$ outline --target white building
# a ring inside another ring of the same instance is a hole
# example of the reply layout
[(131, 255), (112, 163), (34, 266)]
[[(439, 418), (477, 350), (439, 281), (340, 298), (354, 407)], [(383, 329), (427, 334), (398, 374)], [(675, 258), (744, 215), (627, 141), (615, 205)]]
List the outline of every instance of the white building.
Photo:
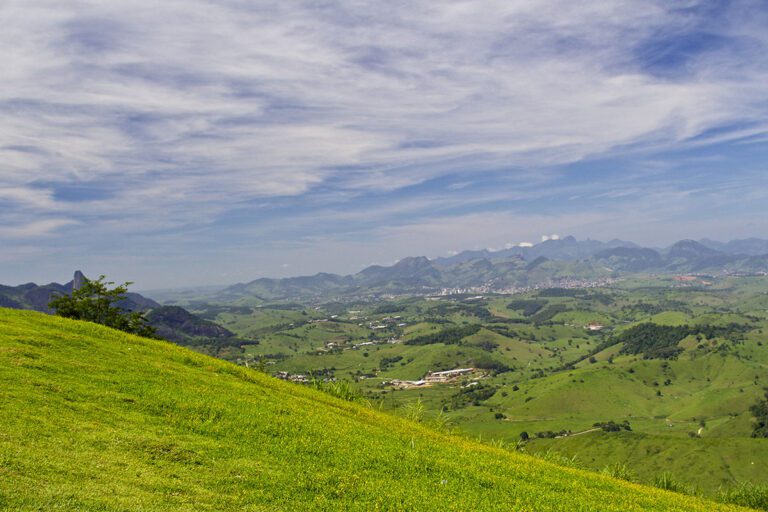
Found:
[(427, 382), (448, 382), (459, 377), (472, 374), (476, 370), (473, 368), (463, 368), (461, 369), (457, 369), (444, 371), (434, 372), (430, 372), (425, 376), (424, 380)]

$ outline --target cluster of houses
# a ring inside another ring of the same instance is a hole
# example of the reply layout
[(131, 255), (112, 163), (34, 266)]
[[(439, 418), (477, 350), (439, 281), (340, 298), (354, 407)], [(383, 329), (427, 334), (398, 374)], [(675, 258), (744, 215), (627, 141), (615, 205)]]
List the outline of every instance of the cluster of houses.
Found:
[(275, 377), (284, 380), (292, 382), (305, 384), (309, 382), (309, 378), (305, 375), (301, 374), (292, 374), (288, 372), (284, 371), (280, 371), (275, 374)]
[(425, 381), (429, 383), (445, 383), (453, 381), (461, 377), (473, 374), (475, 372), (475, 368), (460, 368), (462, 369), (457, 369), (435, 372), (429, 372), (424, 378)]
[[(569, 278), (560, 278), (528, 286), (518, 286), (500, 287), (496, 284), (492, 282), (488, 282), (480, 286), (461, 288), (442, 288), (436, 295), (438, 296), (427, 297), (427, 300), (439, 300), (439, 297), (455, 295), (478, 294), (492, 294), (513, 295), (520, 294), (547, 288), (590, 288), (603, 287), (614, 283), (617, 280), (613, 278), (602, 278), (593, 280)], [(481, 295), (464, 300), (479, 300), (484, 297)]]
[(384, 341), (380, 340), (363, 342), (353, 345), (352, 348), (355, 349), (363, 348), (368, 346), (384, 344), (396, 344), (401, 342), (402, 340), (398, 338), (392, 337)]
[[(369, 322), (368, 327), (373, 330), (380, 330), (389, 328), (395, 326), (399, 327), (403, 327), (407, 326), (407, 323), (403, 322), (401, 316), (395, 316), (393, 317), (386, 317), (376, 322)], [(364, 324), (359, 324), (357, 325), (361, 326)]]
[(324, 349), (319, 349), (318, 352), (320, 352), (337, 349), (342, 350), (352, 349), (357, 350), (368, 347), (378, 345), (402, 343), (402, 339), (394, 337), (392, 337), (386, 340), (378, 340), (366, 341), (354, 344), (350, 346), (345, 345), (336, 341), (325, 342)]
[(424, 379), (413, 381), (396, 379), (383, 384), (389, 385), (397, 389), (406, 389), (422, 387), (428, 387), (434, 384), (456, 382), (459, 378), (476, 374), (476, 368), (461, 368), (452, 370), (433, 372), (428, 372)]
[[(431, 386), (435, 384), (439, 384), (457, 382), (461, 377), (478, 376), (476, 368), (460, 368), (456, 369), (443, 371), (429, 372), (422, 379), (414, 381), (394, 379), (382, 384), (391, 386), (397, 389), (406, 389)], [(301, 374), (292, 374), (286, 371), (279, 371), (273, 375), (280, 379), (296, 383), (306, 384), (311, 381), (307, 375)], [(476, 382), (466, 385), (469, 386), (476, 384)]]

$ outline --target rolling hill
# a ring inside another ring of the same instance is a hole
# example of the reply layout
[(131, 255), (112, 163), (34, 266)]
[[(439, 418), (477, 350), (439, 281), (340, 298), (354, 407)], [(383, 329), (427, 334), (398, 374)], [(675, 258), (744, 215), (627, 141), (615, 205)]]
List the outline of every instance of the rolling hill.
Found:
[(549, 463), (429, 429), (422, 425), (289, 383), (161, 341), (140, 338), (95, 325), (24, 311), (0, 309), (0, 452), (0, 510), (164, 510), (582, 510), (660, 510), (695, 511), (742, 510)]

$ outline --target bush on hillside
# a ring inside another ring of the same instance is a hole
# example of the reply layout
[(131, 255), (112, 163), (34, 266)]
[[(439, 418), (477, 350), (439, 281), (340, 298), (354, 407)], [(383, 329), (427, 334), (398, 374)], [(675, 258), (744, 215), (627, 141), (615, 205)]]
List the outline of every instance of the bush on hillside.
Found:
[(449, 399), (449, 402), (444, 405), (454, 410), (470, 405), (479, 405), (484, 401), (492, 397), (496, 392), (498, 388), (487, 384), (480, 384), (469, 387), (463, 388)]
[(623, 430), (630, 431), (632, 430), (630, 425), (628, 421), (626, 420), (621, 423), (617, 423), (612, 420), (605, 422), (597, 422), (593, 424), (593, 427), (600, 428), (606, 432), (618, 432)]
[(675, 480), (669, 472), (665, 472), (653, 478), (652, 485), (655, 487), (665, 490), (673, 492), (685, 493), (689, 493), (689, 491), (684, 485), (679, 482)]
[(754, 438), (768, 438), (768, 391), (766, 391), (765, 398), (754, 405), (750, 407), (750, 412), (755, 416), (755, 421), (753, 424), (753, 431), (751, 435)]
[(115, 304), (126, 299), (127, 287), (133, 283), (128, 282), (110, 289), (114, 282), (105, 281), (106, 277), (103, 275), (95, 280), (84, 278), (82, 284), (69, 295), (59, 295), (52, 299), (48, 305), (59, 316), (101, 324), (112, 328), (146, 337), (155, 337), (155, 330), (148, 325), (142, 313), (126, 311)]
[(634, 474), (625, 464), (620, 464), (616, 463), (607, 466), (601, 470), (601, 474), (602, 473), (611, 477), (627, 481), (634, 481), (636, 478)]

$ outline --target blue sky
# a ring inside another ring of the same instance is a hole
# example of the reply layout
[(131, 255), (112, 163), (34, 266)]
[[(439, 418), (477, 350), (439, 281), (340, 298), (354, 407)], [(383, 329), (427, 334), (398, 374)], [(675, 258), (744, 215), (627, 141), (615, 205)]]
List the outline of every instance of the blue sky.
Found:
[(257, 278), (329, 271), (349, 273), (373, 263), (388, 264), (408, 255), (440, 256), (455, 251), (537, 241), (549, 233), (601, 239), (621, 238), (656, 246), (684, 238), (768, 237), (768, 5), (761, 1), (617, 1), (577, 4), (564, 0), (534, 1), (254, 2), (239, 0), (7, 1), (0, 4), (3, 77), (0, 95), (0, 283), (66, 281), (74, 269), (136, 282), (137, 289), (236, 282)]

